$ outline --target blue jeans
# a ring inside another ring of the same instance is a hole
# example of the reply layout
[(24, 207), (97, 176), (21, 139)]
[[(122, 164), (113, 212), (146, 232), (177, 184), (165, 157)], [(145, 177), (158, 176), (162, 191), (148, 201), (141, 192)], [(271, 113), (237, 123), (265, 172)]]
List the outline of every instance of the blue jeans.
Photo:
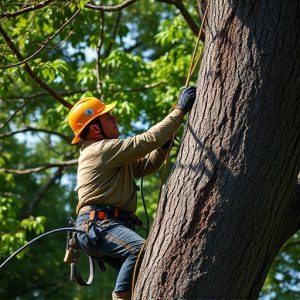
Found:
[[(77, 240), (80, 246), (87, 254), (95, 258), (99, 257), (104, 262), (109, 264), (119, 272), (117, 278), (114, 291), (116, 292), (131, 291), (132, 277), (136, 261), (141, 248), (145, 240), (136, 233), (127, 227), (125, 223), (117, 219), (107, 219), (105, 220), (94, 220), (90, 223), (86, 234), (77, 233)], [(76, 224), (76, 228), (82, 229), (85, 223), (89, 222), (89, 214), (85, 214), (77, 217)]]

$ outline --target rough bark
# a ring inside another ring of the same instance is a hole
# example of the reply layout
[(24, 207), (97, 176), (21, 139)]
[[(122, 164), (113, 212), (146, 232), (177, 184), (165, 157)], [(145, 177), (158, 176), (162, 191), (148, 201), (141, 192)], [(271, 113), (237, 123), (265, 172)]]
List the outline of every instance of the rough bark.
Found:
[(156, 219), (148, 241), (135, 292), (135, 299), (257, 299), (272, 260), (283, 244), (299, 227), (299, 191), (296, 199), (296, 182), (300, 165), (300, 2), (296, 0), (273, 0), (259, 1), (215, 0), (210, 6), (206, 30), (206, 45), (198, 81), (197, 100), (189, 117), (177, 160), (161, 197)]

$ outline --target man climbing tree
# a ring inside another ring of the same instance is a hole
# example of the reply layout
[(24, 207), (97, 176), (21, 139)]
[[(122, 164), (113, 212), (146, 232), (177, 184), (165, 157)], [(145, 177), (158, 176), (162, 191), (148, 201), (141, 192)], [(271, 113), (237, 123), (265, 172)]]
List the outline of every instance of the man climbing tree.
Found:
[(199, 75), (197, 100), (191, 112), (175, 166), (163, 192), (154, 226), (150, 236), (135, 292), (135, 299), (257, 299), (272, 260), (281, 247), (300, 226), (300, 197), (296, 193), (297, 174), (300, 168), (300, 17), (300, 1), (255, 1), (217, 0), (210, 3), (205, 30), (205, 50)]
[(75, 135), (72, 144), (78, 143), (81, 138), (84, 142), (81, 148), (78, 166), (77, 181), (77, 186), (79, 201), (76, 211), (78, 215), (75, 226), (86, 233), (78, 234), (76, 238), (80, 247), (84, 249), (90, 256), (109, 264), (119, 272), (112, 296), (114, 300), (131, 300), (132, 280), (137, 258), (145, 240), (133, 231), (138, 223), (135, 215), (137, 204), (137, 193), (135, 177), (140, 177), (153, 172), (158, 169), (166, 157), (172, 142), (171, 138), (175, 131), (180, 125), (184, 116), (191, 108), (195, 100), (196, 93), (195, 87), (187, 87), (181, 91), (178, 103), (173, 111), (162, 121), (151, 128), (145, 133), (125, 139), (118, 139), (119, 135), (117, 124), (117, 118), (110, 113), (116, 104), (106, 105), (98, 99), (91, 97), (82, 99), (73, 106), (69, 114), (69, 123)]

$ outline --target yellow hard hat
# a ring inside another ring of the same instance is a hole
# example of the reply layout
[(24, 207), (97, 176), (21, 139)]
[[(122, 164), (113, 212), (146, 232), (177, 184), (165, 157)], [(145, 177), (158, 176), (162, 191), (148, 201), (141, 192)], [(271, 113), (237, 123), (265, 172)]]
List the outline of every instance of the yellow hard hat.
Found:
[(116, 103), (111, 104), (107, 105), (99, 99), (92, 97), (86, 97), (77, 102), (72, 108), (68, 114), (68, 118), (69, 124), (75, 135), (71, 143), (74, 144), (80, 141), (80, 134), (83, 130), (93, 119), (110, 111), (116, 106)]

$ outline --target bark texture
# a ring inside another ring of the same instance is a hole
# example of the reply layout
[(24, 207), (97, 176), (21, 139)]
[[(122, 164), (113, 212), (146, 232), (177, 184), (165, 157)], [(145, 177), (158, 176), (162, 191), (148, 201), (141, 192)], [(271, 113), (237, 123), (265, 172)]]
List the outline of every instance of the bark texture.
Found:
[(177, 160), (161, 197), (156, 219), (148, 241), (137, 284), (134, 299), (257, 299), (272, 260), (283, 244), (299, 227), (299, 206), (300, 198), (296, 199), (296, 182), (300, 164), (300, 1), (267, 0), (263, 1), (211, 0), (206, 28), (206, 44), (197, 86), (197, 100), (189, 117)]

